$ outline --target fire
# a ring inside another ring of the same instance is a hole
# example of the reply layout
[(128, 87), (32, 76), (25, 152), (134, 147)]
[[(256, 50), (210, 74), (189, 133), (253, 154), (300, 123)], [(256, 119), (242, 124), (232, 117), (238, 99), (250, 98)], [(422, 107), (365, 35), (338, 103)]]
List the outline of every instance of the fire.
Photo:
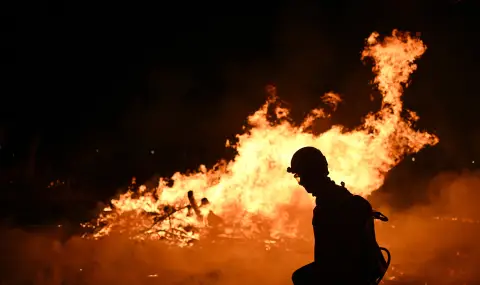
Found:
[[(367, 196), (383, 184), (386, 173), (401, 161), (405, 155), (420, 151), (424, 146), (437, 144), (438, 140), (433, 134), (412, 130), (412, 124), (419, 119), (413, 111), (404, 111), (401, 96), (411, 74), (418, 67), (413, 63), (427, 50), (422, 40), (394, 30), (392, 35), (381, 40), (378, 33), (373, 33), (366, 41), (366, 46), (362, 54), (362, 59), (371, 58), (373, 62), (374, 82), (383, 96), (382, 109), (366, 116), (363, 124), (351, 130), (338, 125), (319, 135), (312, 134), (309, 129), (317, 118), (329, 116), (323, 109), (314, 109), (299, 126), (289, 119), (289, 110), (280, 105), (274, 85), (266, 87), (269, 96), (265, 104), (248, 118), (248, 126), (243, 134), (237, 135), (237, 143), (227, 142), (226, 147), (233, 147), (238, 155), (231, 161), (221, 161), (211, 170), (202, 165), (194, 174), (175, 173), (170, 179), (160, 179), (157, 189), (140, 188), (138, 192), (130, 191), (111, 201), (113, 207), (108, 207), (91, 226), (97, 228), (94, 237), (100, 237), (116, 231), (127, 232), (135, 236), (180, 241), (184, 245), (187, 241), (200, 238), (209, 228), (211, 212), (222, 219), (222, 233), (232, 236), (250, 237), (261, 234), (265, 230), (260, 228), (258, 220), (268, 221), (268, 238), (295, 237), (296, 226), (284, 208), (289, 205), (299, 208), (311, 207), (313, 200), (306, 195), (298, 196), (294, 194), (302, 190), (286, 170), (292, 155), (299, 148), (308, 145), (318, 147), (326, 156), (329, 162), (331, 178), (337, 182), (343, 181), (353, 193)], [(208, 198), (210, 203), (202, 203), (194, 214), (197, 202), (190, 202), (186, 195), (189, 190)], [(330, 93), (323, 96), (323, 100), (334, 108), (340, 100), (340, 95)], [(401, 117), (407, 113), (407, 118)]]

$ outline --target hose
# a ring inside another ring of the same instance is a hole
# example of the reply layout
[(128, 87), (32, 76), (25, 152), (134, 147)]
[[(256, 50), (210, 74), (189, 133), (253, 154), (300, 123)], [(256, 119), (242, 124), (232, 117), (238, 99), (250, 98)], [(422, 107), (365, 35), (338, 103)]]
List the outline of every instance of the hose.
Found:
[(388, 249), (387, 249), (383, 247), (379, 247), (380, 251), (382, 252), (382, 251), (386, 253), (387, 257), (385, 270), (383, 272), (375, 281), (375, 284), (377, 285), (381, 282), (385, 275), (390, 265), (391, 259), (391, 254)]
[[(386, 256), (387, 254), (387, 259), (385, 264), (385, 268), (382, 274), (376, 278), (374, 284), (377, 285), (381, 282), (389, 268), (391, 261), (391, 254), (389, 250), (383, 247), (379, 247), (380, 251), (381, 252), (385, 252)], [(372, 214), (373, 214), (373, 218), (385, 222), (389, 221), (388, 217), (385, 216), (385, 215), (378, 211), (373, 211)], [(382, 255), (383, 257), (383, 253), (381, 253)]]

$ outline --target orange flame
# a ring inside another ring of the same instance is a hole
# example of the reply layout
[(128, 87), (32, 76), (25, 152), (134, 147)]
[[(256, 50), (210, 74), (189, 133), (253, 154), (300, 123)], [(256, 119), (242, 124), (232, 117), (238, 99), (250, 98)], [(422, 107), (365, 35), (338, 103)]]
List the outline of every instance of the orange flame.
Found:
[[(328, 160), (332, 179), (338, 182), (344, 181), (351, 192), (367, 196), (383, 184), (386, 173), (408, 154), (417, 152), (427, 145), (435, 145), (439, 139), (431, 134), (413, 130), (412, 125), (418, 118), (413, 112), (407, 111), (409, 116), (406, 120), (400, 116), (403, 110), (401, 96), (411, 74), (416, 68), (414, 62), (427, 50), (421, 40), (394, 30), (392, 35), (379, 41), (379, 33), (373, 33), (367, 40), (361, 59), (370, 58), (374, 60), (373, 71), (376, 75), (374, 82), (383, 96), (383, 102), (379, 111), (366, 116), (363, 124), (352, 130), (337, 125), (317, 136), (307, 131), (316, 119), (329, 115), (321, 109), (314, 109), (299, 126), (289, 120), (289, 110), (279, 105), (275, 87), (267, 86), (269, 97), (264, 105), (248, 118), (248, 130), (236, 136), (238, 140), (234, 145), (227, 141), (227, 146), (235, 149), (238, 155), (231, 161), (220, 161), (212, 170), (200, 165), (198, 172), (190, 174), (175, 173), (171, 178), (171, 186), (167, 186), (167, 179), (160, 179), (157, 189), (148, 190), (143, 187), (140, 194), (130, 191), (111, 201), (113, 208), (109, 208), (97, 218), (95, 238), (107, 235), (122, 225), (124, 231), (137, 231), (141, 228), (147, 228), (147, 236), (167, 239), (172, 228), (178, 233), (177, 238), (184, 241), (191, 238), (198, 239), (203, 232), (189, 231), (187, 225), (194, 225), (204, 229), (207, 223), (205, 219), (198, 219), (184, 210), (174, 219), (168, 218), (156, 225), (145, 213), (165, 214), (164, 204), (179, 206), (188, 204), (186, 193), (191, 190), (208, 198), (211, 203), (205, 213), (212, 211), (230, 225), (230, 234), (235, 230), (241, 232), (243, 237), (258, 233), (253, 217), (261, 217), (271, 221), (269, 231), (270, 238), (295, 236), (295, 224), (290, 223), (288, 214), (282, 210), (282, 206), (295, 204), (296, 207), (311, 207), (313, 201), (306, 194), (304, 199), (294, 199), (294, 193), (302, 190), (293, 178), (286, 171), (293, 153), (301, 147), (309, 145), (321, 148)], [(340, 100), (340, 96), (329, 92), (322, 99), (334, 107)]]

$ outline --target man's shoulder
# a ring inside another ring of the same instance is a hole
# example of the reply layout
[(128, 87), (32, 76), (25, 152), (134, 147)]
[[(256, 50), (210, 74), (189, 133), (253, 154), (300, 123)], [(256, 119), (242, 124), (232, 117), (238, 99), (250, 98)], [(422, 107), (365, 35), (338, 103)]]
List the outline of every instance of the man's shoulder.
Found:
[(356, 205), (362, 207), (371, 207), (370, 203), (368, 200), (361, 196), (356, 194), (351, 193), (345, 186), (343, 183), (341, 185), (335, 184), (336, 189), (335, 190), (342, 194), (341, 195), (345, 198), (347, 198), (345, 200), (351, 204)]
[(369, 207), (371, 208), (371, 205), (369, 201), (363, 197), (359, 195), (352, 194), (351, 201), (352, 199), (352, 203), (353, 203), (360, 206)]
[(353, 194), (349, 197), (348, 201), (348, 205), (351, 210), (358, 213), (361, 212), (365, 213), (369, 213), (372, 211), (372, 207), (369, 201), (367, 200), (363, 197), (359, 195), (355, 195)]

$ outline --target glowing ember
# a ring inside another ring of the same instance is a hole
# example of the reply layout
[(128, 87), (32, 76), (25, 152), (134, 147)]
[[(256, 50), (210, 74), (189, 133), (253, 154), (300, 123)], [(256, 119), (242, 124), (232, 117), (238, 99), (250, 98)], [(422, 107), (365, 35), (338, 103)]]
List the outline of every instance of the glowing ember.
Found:
[[(307, 145), (316, 146), (324, 152), (330, 164), (331, 178), (338, 182), (343, 181), (352, 192), (367, 196), (383, 184), (385, 175), (391, 168), (400, 162), (405, 155), (417, 152), (427, 145), (435, 145), (439, 140), (433, 135), (413, 130), (412, 125), (418, 118), (412, 111), (404, 112), (401, 97), (410, 75), (416, 68), (414, 61), (422, 55), (426, 49), (421, 40), (393, 30), (392, 35), (380, 41), (378, 33), (374, 33), (366, 40), (366, 46), (361, 58), (372, 58), (374, 63), (375, 82), (384, 98), (379, 112), (366, 115), (363, 125), (349, 131), (341, 126), (334, 126), (325, 133), (314, 135), (308, 131), (316, 119), (327, 115), (322, 109), (314, 109), (299, 126), (289, 120), (289, 110), (279, 105), (275, 87), (267, 86), (268, 100), (260, 109), (248, 118), (248, 127), (244, 133), (236, 136), (238, 140), (234, 145), (227, 141), (227, 146), (237, 150), (237, 156), (231, 161), (220, 161), (213, 169), (207, 170), (205, 166), (200, 166), (198, 172), (186, 175), (177, 172), (169, 180), (161, 178), (157, 189), (146, 189), (142, 187), (135, 193), (130, 191), (111, 201), (113, 207), (105, 209), (95, 223), (86, 225), (96, 227), (93, 237), (100, 237), (115, 232), (125, 232), (136, 238), (158, 238), (174, 241), (183, 246), (193, 239), (197, 239), (211, 227), (211, 211), (222, 218), (222, 233), (229, 236), (246, 238), (267, 233), (266, 239), (296, 236), (296, 223), (283, 208), (287, 206), (300, 208), (311, 207), (313, 201), (306, 195), (294, 198), (295, 191), (303, 191), (286, 171), (292, 154), (299, 148)], [(208, 198), (211, 203), (195, 210), (197, 202), (189, 201), (187, 194), (189, 190)], [(338, 95), (329, 92), (322, 99), (333, 107), (341, 100)], [(409, 114), (406, 119), (402, 118), (402, 112)]]
[(435, 220), (451, 222), (456, 222), (474, 224), (480, 224), (480, 220), (476, 220), (471, 218), (467, 218), (451, 217), (441, 217), (437, 216), (433, 218), (435, 219)]

